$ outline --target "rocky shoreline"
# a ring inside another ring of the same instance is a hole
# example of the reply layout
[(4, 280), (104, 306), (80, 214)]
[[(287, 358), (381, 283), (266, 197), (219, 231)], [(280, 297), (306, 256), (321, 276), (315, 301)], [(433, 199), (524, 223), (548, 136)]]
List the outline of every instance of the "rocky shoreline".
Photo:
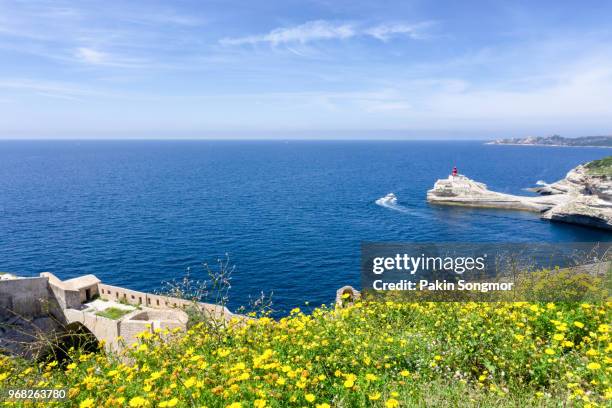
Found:
[(539, 212), (542, 219), (581, 225), (608, 230), (612, 230), (612, 156), (604, 159), (580, 165), (568, 172), (564, 179), (551, 184), (539, 182), (539, 187), (528, 189), (540, 195), (533, 197), (505, 194), (489, 190), (485, 184), (473, 180), (461, 174), (451, 175), (446, 179), (437, 180), (432, 189), (427, 192), (427, 201), (433, 204), (450, 205), (484, 208), (495, 208)]

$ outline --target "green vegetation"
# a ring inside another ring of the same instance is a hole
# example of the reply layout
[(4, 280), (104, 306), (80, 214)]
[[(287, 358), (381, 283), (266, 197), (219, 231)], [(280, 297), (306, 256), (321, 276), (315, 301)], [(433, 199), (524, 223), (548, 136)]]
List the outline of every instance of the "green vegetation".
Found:
[[(35, 362), (0, 356), (0, 388), (62, 388), (68, 390), (68, 398), (44, 405), (86, 408), (101, 407), (218, 407), (228, 408), (265, 407), (349, 408), (354, 407), (508, 407), (610, 406), (612, 399), (612, 347), (610, 327), (612, 308), (609, 296), (609, 272), (596, 275), (557, 269), (533, 272), (517, 280), (521, 297), (538, 301), (505, 301), (488, 302), (464, 300), (454, 302), (402, 301), (391, 293), (377, 300), (366, 294), (361, 300), (352, 299), (352, 292), (343, 293), (341, 304), (333, 308), (322, 306), (306, 314), (298, 308), (280, 320), (252, 313), (250, 319), (236, 318), (229, 322), (211, 320), (210, 315), (195, 316), (185, 333), (180, 328), (141, 332), (136, 343), (127, 345), (120, 355), (65, 347), (69, 361), (48, 360)], [(177, 288), (177, 296), (195, 292), (190, 289), (201, 287), (186, 279)], [(116, 307), (97, 314), (116, 319), (129, 312)], [(14, 406), (30, 406), (22, 401), (16, 401)], [(548, 303), (541, 299), (567, 299)]]
[(131, 310), (126, 310), (114, 307), (110, 307), (102, 311), (97, 312), (96, 315), (116, 320), (131, 312)]
[(307, 314), (295, 308), (289, 316), (277, 321), (265, 316), (246, 321), (235, 321), (222, 328), (198, 323), (185, 333), (165, 330), (141, 333), (139, 342), (127, 348), (124, 357), (71, 351), (72, 363), (60, 368), (56, 362), (35, 364), (0, 357), (0, 388), (68, 388), (68, 400), (55, 402), (56, 406), (79, 406), (83, 408), (104, 406), (159, 407), (309, 407), (316, 408), (373, 406), (387, 408), (421, 406), (609, 406), (611, 398), (612, 345), (610, 339), (611, 303), (564, 303), (508, 302), (503, 303), (362, 301), (339, 308), (321, 307)]
[(584, 166), (588, 169), (588, 173), (594, 175), (604, 175), (612, 177), (612, 156), (609, 156), (602, 159), (589, 162)]

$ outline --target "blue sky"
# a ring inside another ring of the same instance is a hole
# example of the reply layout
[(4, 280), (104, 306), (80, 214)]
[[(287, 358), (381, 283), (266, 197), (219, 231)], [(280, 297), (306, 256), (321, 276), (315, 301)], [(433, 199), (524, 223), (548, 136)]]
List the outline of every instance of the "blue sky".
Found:
[(475, 138), (559, 134), (569, 136), (612, 134), (612, 1), (359, 1), (327, 0), (305, 1), (69, 1), (0, 1), (0, 138), (15, 138)]

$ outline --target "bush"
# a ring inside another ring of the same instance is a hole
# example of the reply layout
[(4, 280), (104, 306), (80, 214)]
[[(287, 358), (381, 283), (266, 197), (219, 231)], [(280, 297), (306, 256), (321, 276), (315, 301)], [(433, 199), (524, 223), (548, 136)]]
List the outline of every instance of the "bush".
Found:
[(296, 308), (289, 316), (276, 321), (267, 317), (238, 322), (214, 329), (200, 322), (184, 333), (160, 332), (142, 334), (140, 342), (127, 349), (123, 358), (73, 351), (71, 364), (60, 370), (52, 364), (32, 365), (24, 370), (17, 360), (0, 360), (0, 387), (68, 387), (71, 399), (57, 404), (88, 406), (145, 406), (274, 407), (297, 406), (327, 407), (444, 405), (451, 406), (557, 406), (567, 404), (609, 404), (612, 393), (610, 384), (611, 352), (609, 325), (612, 303), (589, 304), (565, 303), (436, 303), (370, 302), (366, 300), (340, 309), (321, 307), (306, 315)]

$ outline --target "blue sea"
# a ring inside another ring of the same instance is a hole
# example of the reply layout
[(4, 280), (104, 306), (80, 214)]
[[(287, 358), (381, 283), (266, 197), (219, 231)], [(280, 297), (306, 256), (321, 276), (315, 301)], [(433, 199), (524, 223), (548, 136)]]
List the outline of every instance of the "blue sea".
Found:
[[(580, 163), (610, 155), (610, 149), (509, 146), (485, 145), (481, 142), (261, 141), (0, 141), (0, 270), (26, 276), (49, 270), (64, 279), (91, 272), (107, 283), (145, 291), (160, 290), (162, 282), (182, 277), (189, 266), (193, 277), (205, 278), (202, 262), (212, 263), (228, 254), (234, 268), (229, 308), (245, 305), (262, 292), (273, 293), (274, 309), (281, 314), (298, 305), (331, 303), (336, 289), (346, 284), (359, 285), (361, 241), (429, 242), (434, 241), (489, 242), (560, 242), (612, 240), (612, 233), (544, 221), (530, 213), (429, 206), (425, 200), (426, 192), (438, 178), (445, 178), (455, 164), (463, 174), (487, 184), (492, 190), (522, 194), (539, 179), (550, 182), (563, 178), (567, 171)], [(397, 206), (379, 206), (374, 202), (391, 191), (399, 197)]]

